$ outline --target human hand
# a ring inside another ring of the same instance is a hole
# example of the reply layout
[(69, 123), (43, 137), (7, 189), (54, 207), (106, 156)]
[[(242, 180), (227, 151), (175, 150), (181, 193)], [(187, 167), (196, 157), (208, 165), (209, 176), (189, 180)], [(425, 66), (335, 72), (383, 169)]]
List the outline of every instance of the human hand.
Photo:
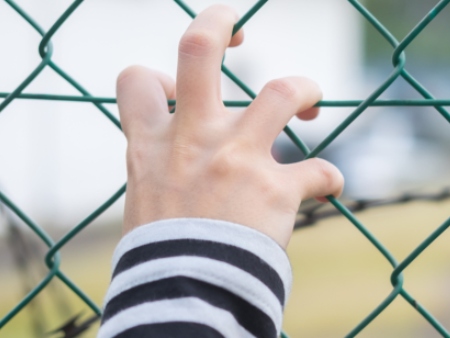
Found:
[[(122, 126), (128, 142), (127, 157), (128, 182), (124, 218), (124, 232), (153, 221), (172, 218), (207, 218), (229, 221), (253, 228), (268, 235), (285, 248), (291, 236), (296, 215), (301, 201), (310, 198), (341, 194), (344, 179), (336, 167), (324, 160), (310, 159), (297, 163), (285, 165), (277, 163), (271, 155), (271, 147), (276, 137), (294, 115), (306, 120), (314, 118), (319, 112), (313, 105), (321, 99), (321, 92), (317, 85), (307, 78), (292, 77), (270, 81), (248, 108), (240, 112), (229, 112), (222, 103), (220, 83), (220, 69), (226, 47), (239, 45), (244, 37), (241, 30), (231, 38), (233, 28), (238, 16), (230, 8), (220, 5), (215, 5), (200, 13), (191, 24), (180, 41), (178, 67), (176, 84), (166, 75), (138, 66), (129, 67), (119, 75), (117, 83), (117, 97)], [(167, 99), (175, 98), (176, 91), (176, 114), (168, 114)]]

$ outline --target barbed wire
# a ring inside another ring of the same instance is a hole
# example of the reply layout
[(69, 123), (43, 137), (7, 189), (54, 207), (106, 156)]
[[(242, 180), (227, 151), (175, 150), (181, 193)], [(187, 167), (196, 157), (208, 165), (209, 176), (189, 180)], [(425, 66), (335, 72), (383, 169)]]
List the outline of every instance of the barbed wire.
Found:
[(83, 313), (79, 313), (71, 318), (61, 326), (58, 328), (47, 333), (50, 334), (54, 334), (61, 333), (64, 335), (59, 338), (74, 338), (78, 337), (90, 328), (93, 324), (101, 318), (96, 314), (95, 314), (88, 318), (80, 322), (79, 320), (82, 314)]
[[(442, 189), (433, 193), (404, 193), (398, 196), (394, 197), (379, 199), (360, 199), (344, 202), (343, 203), (347, 209), (353, 213), (359, 212), (378, 207), (405, 204), (410, 202), (423, 201), (439, 202), (450, 198), (450, 187), (445, 187)], [(330, 208), (326, 203), (314, 202), (306, 203), (299, 210), (297, 219), (294, 228), (295, 230), (314, 225), (319, 221), (328, 218), (343, 215), (340, 211), (334, 208)]]

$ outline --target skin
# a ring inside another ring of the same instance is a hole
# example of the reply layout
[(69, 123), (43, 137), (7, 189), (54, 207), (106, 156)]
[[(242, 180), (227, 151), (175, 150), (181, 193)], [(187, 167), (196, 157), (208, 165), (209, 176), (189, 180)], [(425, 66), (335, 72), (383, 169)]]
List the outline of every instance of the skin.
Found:
[[(239, 45), (243, 40), (242, 30), (231, 39), (233, 26), (238, 20), (237, 14), (227, 6), (215, 5), (200, 13), (187, 29), (180, 42), (176, 83), (167, 75), (139, 66), (132, 66), (122, 71), (117, 80), (117, 97), (122, 127), (128, 142), (127, 155), (128, 182), (124, 219), (124, 234), (138, 226), (162, 219), (192, 217), (225, 220), (253, 228), (271, 237), (284, 248), (288, 245), (298, 208), (302, 200), (315, 197), (323, 201), (326, 195), (340, 196), (343, 186), (343, 176), (335, 166), (322, 159), (311, 159), (287, 165), (278, 164), (270, 154), (274, 140), (294, 115), (304, 120), (314, 119), (320, 111), (312, 106), (323, 97), (317, 84), (304, 77), (290, 77), (269, 81), (248, 108), (238, 113), (228, 111), (222, 103), (220, 81), (220, 67), (226, 47)], [(177, 99), (176, 114), (168, 114), (167, 99)]]

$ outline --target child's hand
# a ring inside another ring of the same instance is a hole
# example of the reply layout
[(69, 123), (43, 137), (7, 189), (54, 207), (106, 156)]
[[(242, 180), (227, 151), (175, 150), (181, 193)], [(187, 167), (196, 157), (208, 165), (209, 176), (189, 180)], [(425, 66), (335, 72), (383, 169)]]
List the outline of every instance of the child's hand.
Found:
[[(237, 21), (237, 15), (228, 7), (216, 5), (200, 13), (189, 27), (180, 42), (177, 81), (176, 85), (169, 77), (143, 67), (135, 66), (126, 69), (120, 74), (117, 84), (117, 96), (123, 130), (128, 140), (127, 162), (128, 168), (128, 184), (125, 209), (124, 232), (144, 224), (161, 219), (190, 217), (218, 219), (237, 223), (251, 227), (268, 235), (285, 248), (289, 242), (296, 214), (301, 201), (308, 198), (340, 194), (343, 186), (343, 177), (337, 168), (322, 159), (311, 159), (299, 163), (284, 165), (277, 163), (271, 155), (272, 143), (294, 114), (305, 120), (315, 117), (319, 111), (312, 106), (322, 97), (319, 87), (309, 79), (297, 77), (284, 78), (269, 82), (250, 106), (242, 112), (230, 112), (222, 104), (220, 81), (220, 68), (225, 49), (229, 46), (239, 45), (243, 38), (242, 31), (231, 38), (233, 26)], [(167, 99), (175, 98), (175, 86), (177, 99), (176, 114), (168, 114)]]

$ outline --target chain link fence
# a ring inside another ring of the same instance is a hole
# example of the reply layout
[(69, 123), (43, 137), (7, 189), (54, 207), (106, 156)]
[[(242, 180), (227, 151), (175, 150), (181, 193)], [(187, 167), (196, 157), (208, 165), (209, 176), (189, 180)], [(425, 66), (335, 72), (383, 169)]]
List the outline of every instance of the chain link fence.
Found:
[[(450, 122), (450, 113), (444, 108), (450, 105), (450, 99), (435, 99), (429, 91), (406, 70), (405, 50), (412, 42), (448, 4), (450, 0), (440, 0), (400, 42), (361, 2), (354, 0), (347, 0), (379, 33), (392, 47), (392, 72), (379, 87), (364, 100), (328, 101), (320, 101), (316, 106), (329, 107), (354, 107), (353, 112), (319, 144), (313, 149), (309, 149), (305, 142), (287, 125), (284, 131), (293, 143), (299, 148), (306, 158), (316, 157), (325, 149), (359, 117), (370, 107), (377, 106), (401, 107), (410, 106), (432, 106), (444, 121)], [(14, 100), (45, 100), (90, 102), (112, 123), (120, 130), (120, 121), (103, 105), (117, 103), (115, 98), (94, 96), (52, 60), (53, 47), (51, 39), (84, 1), (75, 0), (54, 23), (48, 31), (44, 31), (38, 23), (13, 0), (4, 0), (10, 7), (37, 32), (42, 36), (39, 46), (39, 53), (42, 60), (20, 85), (11, 92), (1, 92), (0, 112), (5, 111)], [(303, 218), (298, 220), (296, 228), (311, 224), (319, 219), (337, 214), (345, 216), (393, 267), (390, 279), (392, 290), (381, 303), (347, 334), (347, 337), (354, 337), (363, 330), (399, 296), (404, 298), (442, 337), (450, 337), (450, 330), (446, 328), (409, 293), (404, 286), (403, 271), (450, 226), (450, 218), (440, 225), (402, 261), (398, 262), (386, 248), (355, 216), (353, 212), (373, 206), (405, 202), (416, 199), (439, 200), (449, 197), (448, 189), (434, 195), (406, 195), (396, 199), (380, 201), (359, 201), (347, 206), (332, 197), (327, 197), (335, 209), (320, 213), (317, 206), (303, 210)], [(28, 294), (0, 320), (0, 328), (4, 327), (15, 316), (26, 307), (30, 306), (30, 302), (56, 278), (81, 299), (96, 315), (82, 324), (75, 325), (75, 317), (59, 330), (67, 337), (75, 337), (94, 321), (96, 317), (101, 315), (101, 310), (76, 284), (72, 282), (60, 268), (61, 264), (60, 249), (87, 227), (125, 193), (125, 184), (91, 214), (65, 234), (60, 240), (56, 241), (39, 225), (14, 203), (4, 192), (0, 191), (0, 200), (8, 214), (14, 214), (32, 230), (37, 238), (48, 247), (45, 258), (45, 264), (49, 268), (45, 278), (36, 283)], [(45, 68), (50, 68), (81, 94), (77, 96), (28, 93), (23, 93), (33, 80), (37, 78)], [(403, 78), (423, 99), (415, 100), (379, 100), (379, 97), (399, 78)], [(224, 63), (221, 71), (249, 97), (249, 101), (223, 101), (227, 107), (247, 107), (257, 94), (228, 68)], [(236, 24), (233, 32), (239, 31), (263, 6), (268, 0), (262, 0), (256, 2)], [(185, 1), (174, 0), (177, 5), (193, 19), (196, 14)], [(169, 105), (175, 105), (176, 101), (168, 101)]]

